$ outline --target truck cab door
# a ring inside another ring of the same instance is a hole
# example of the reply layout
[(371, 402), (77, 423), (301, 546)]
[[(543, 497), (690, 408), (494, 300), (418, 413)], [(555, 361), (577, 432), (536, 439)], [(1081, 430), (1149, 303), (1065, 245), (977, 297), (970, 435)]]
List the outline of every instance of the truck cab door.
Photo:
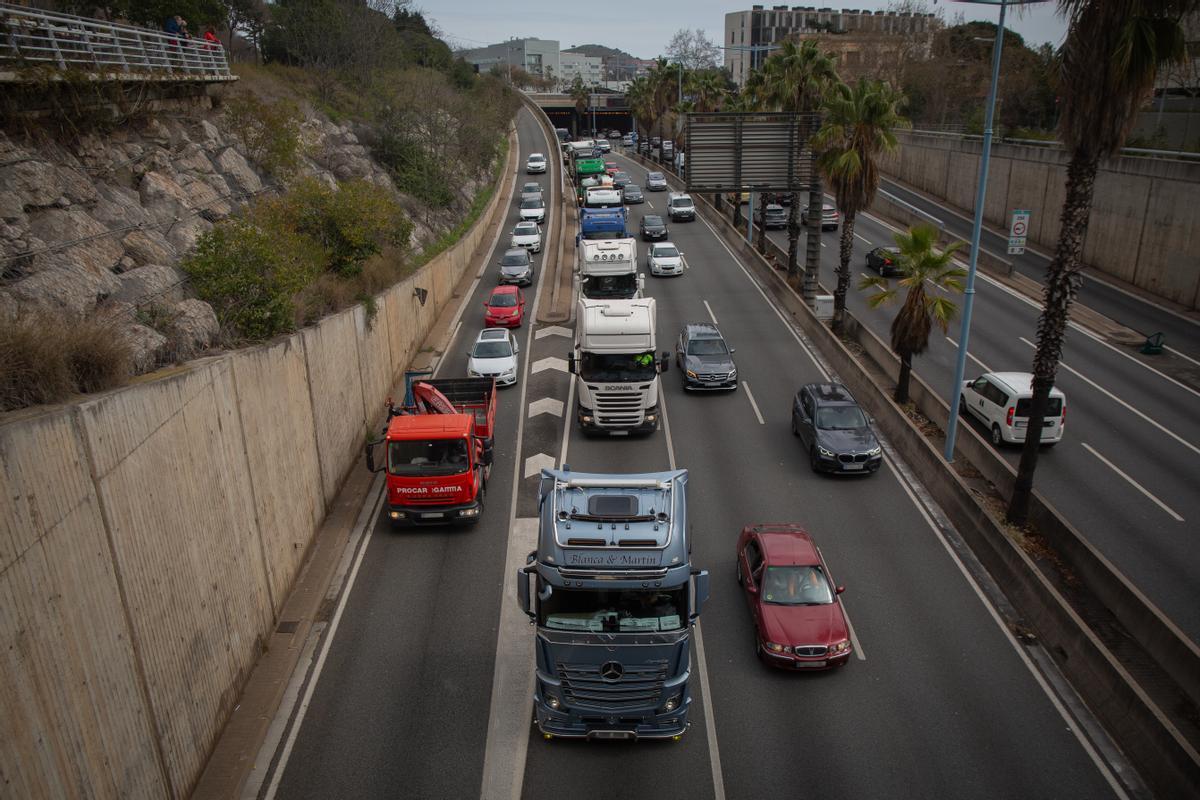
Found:
[(689, 620), (690, 624), (695, 624), (700, 615), (701, 611), (709, 596), (709, 573), (705, 570), (697, 570), (693, 569), (691, 574), (693, 579), (693, 593)]

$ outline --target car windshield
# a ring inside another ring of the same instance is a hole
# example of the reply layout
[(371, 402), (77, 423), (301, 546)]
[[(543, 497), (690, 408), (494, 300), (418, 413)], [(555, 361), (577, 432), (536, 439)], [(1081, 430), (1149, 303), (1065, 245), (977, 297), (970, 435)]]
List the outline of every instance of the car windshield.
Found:
[(585, 381), (592, 382), (628, 382), (652, 380), (657, 375), (653, 350), (644, 353), (632, 354), (600, 354), (584, 352), (581, 359), (579, 376)]
[(655, 215), (648, 215), (643, 218), (643, 225), (648, 228), (655, 227), (662, 227), (663, 225), (662, 217)]
[(656, 258), (674, 258), (679, 256), (678, 250), (672, 246), (655, 246), (652, 255)]
[(613, 176), (615, 181), (623, 181), (627, 182), (630, 180), (630, 176), (626, 173), (622, 172), (618, 172)]
[(687, 355), (719, 355), (728, 353), (728, 349), (725, 343), (722, 339), (712, 338), (694, 339), (688, 342), (687, 351)]
[(784, 605), (812, 605), (833, 603), (834, 594), (827, 580), (819, 566), (768, 566), (761, 582), (761, 595), (765, 603)]
[(511, 345), (507, 341), (501, 340), (494, 340), (490, 341), (481, 341), (477, 342), (471, 356), (477, 358), (503, 358), (513, 356)]
[(682, 208), (691, 207), (693, 204), (691, 200), (687, 198), (676, 198), (671, 201), (672, 208)]
[(853, 430), (863, 428), (867, 426), (866, 420), (861, 410), (855, 406), (831, 406), (818, 409), (816, 415), (816, 427), (825, 430)]
[(508, 293), (496, 294), (491, 297), (489, 305), (493, 307), (508, 308), (517, 306), (517, 299), (516, 294)]
[(538, 229), (536, 225), (532, 223), (525, 224), (521, 224), (517, 225), (514, 231), (514, 235), (535, 235), (538, 233)]
[(395, 475), (418, 476), (449, 475), (465, 472), (468, 467), (468, 454), (466, 441), (460, 438), (410, 441), (393, 441), (388, 444), (388, 468), (390, 473)]
[(506, 253), (501, 260), (501, 266), (525, 266), (528, 262), (528, 257), (523, 250), (517, 253)]
[(627, 196), (632, 195), (640, 194), (642, 190), (638, 186), (630, 184), (626, 186), (624, 191)]
[(523, 191), (529, 193), (534, 193), (532, 192), (541, 193), (540, 185), (534, 182), (524, 184)]
[(539, 209), (543, 207), (542, 199), (527, 199), (522, 201), (521, 206), (522, 209)]
[(659, 172), (649, 172), (648, 175), (648, 179), (657, 181), (659, 180), (663, 180), (664, 176)]
[(550, 629), (601, 633), (610, 632), (658, 632), (683, 630), (687, 619), (686, 596), (683, 588), (672, 590), (650, 590), (566, 589), (542, 584), (538, 596), (538, 616), (540, 625)]

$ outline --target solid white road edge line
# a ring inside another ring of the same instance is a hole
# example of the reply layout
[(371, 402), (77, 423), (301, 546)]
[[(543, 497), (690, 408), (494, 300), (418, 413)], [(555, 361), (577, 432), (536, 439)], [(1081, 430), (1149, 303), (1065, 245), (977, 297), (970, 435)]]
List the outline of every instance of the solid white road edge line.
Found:
[[(1059, 360), (1059, 366), (1085, 382), (1109, 398), (1196, 453), (1200, 456), (1200, 448), (1192, 444), (1130, 404), (1115, 395), (1078, 371)], [(1020, 341), (1032, 348), (1036, 347), (1031, 341), (1023, 337), (1018, 337)]]
[[(528, 725), (531, 718), (534, 671), (530, 658), (533, 651), (533, 637), (526, 618), (517, 610), (508, 593), (508, 580), (525, 562), (525, 553), (536, 547), (537, 520), (516, 519), (516, 507), (523, 467), (522, 452), (525, 415), (518, 414), (505, 568), (501, 583), (496, 653), (480, 792), (481, 800), (520, 800), (530, 731)], [(526, 332), (525, 353), (531, 354), (536, 315), (545, 281), (542, 269), (533, 300), (533, 311)], [(519, 408), (525, 410), (532, 357), (523, 359)], [(554, 217), (550, 219), (546, 236), (548, 241), (552, 240)], [(538, 125), (549, 148), (544, 129)], [(551, 181), (552, 201), (555, 183)]]
[(746, 395), (751, 405), (757, 419), (760, 425), (765, 425), (765, 422), (763, 418), (747, 382), (743, 380), (742, 383)]
[[(720, 758), (715, 721), (715, 715), (702, 636), (701, 624), (699, 619), (695, 626), (696, 638), (697, 668), (704, 697), (703, 705), (711, 771), (714, 790), (714, 800), (725, 800), (725, 794), (722, 765)], [(677, 465), (670, 428), (663, 383), (660, 379), (659, 398), (670, 469), (675, 470)]]
[(708, 312), (710, 317), (715, 325), (719, 325), (719, 323), (714, 312), (706, 299), (703, 303)]
[(367, 550), (375, 528), (374, 522), (377, 518), (385, 496), (382, 475), (378, 475), (371, 491), (377, 492), (374, 502), (365, 504), (354, 528), (359, 531), (356, 554), (334, 614), (324, 634), (319, 653), (299, 706), (295, 713), (295, 719), (289, 731), (278, 763), (274, 771), (264, 800), (273, 800), (285, 771), (288, 761), (319, 679), (361, 564)]
[(1119, 475), (1178, 522), (1184, 522), (1183, 518), (1156, 496), (1102, 455), (1086, 442), (1081, 442), (1081, 446)]

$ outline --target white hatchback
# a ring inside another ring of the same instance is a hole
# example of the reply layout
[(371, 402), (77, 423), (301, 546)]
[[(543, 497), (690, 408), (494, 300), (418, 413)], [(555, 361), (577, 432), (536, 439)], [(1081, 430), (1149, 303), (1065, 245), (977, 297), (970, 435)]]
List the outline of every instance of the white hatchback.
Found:
[(514, 385), (517, 381), (519, 345), (509, 330), (500, 328), (489, 328), (481, 331), (468, 355), (468, 377), (493, 377), (498, 385)]
[(547, 168), (547, 163), (545, 155), (540, 153), (532, 153), (527, 160), (527, 174), (532, 174), (545, 173)]
[(510, 248), (523, 248), (535, 253), (540, 252), (542, 232), (537, 223), (532, 221), (524, 221), (518, 223), (514, 228), (511, 235)]
[[(1004, 372), (1000, 373), (986, 373), (973, 380), (964, 383), (960, 398), (960, 408), (976, 417), (988, 427), (991, 441), (996, 446), (1006, 443), (1023, 443), (1026, 438), (1029, 411), (1032, 400), (1032, 375), (1028, 373)], [(1040, 441), (1049, 446), (1061, 441), (1065, 428), (1066, 397), (1061, 390), (1051, 388)]]

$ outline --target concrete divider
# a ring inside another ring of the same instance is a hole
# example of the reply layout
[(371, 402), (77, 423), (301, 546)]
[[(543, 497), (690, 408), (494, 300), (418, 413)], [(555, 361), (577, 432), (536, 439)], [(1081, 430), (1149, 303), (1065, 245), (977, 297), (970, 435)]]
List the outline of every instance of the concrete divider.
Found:
[[(479, 220), (457, 244), (375, 299), (373, 315), (358, 305), (268, 344), (204, 359), (144, 377), (129, 386), (62, 406), (23, 411), (0, 416), (0, 620), (0, 719), (0, 768), (6, 797), (180, 798), (190, 793), (295, 580), (315, 533), (350, 470), (358, 467), (368, 426), (378, 421), (384, 402), (474, 259), (484, 237), (508, 212), (497, 189)], [(496, 185), (515, 178), (515, 146)], [(413, 293), (418, 286), (430, 292), (423, 307)]]
[[(1075, 536), (1075, 541), (1066, 540), (1058, 555), (1080, 561), (1068, 564), (1114, 615), (1125, 614), (1126, 628), (1133, 635), (1142, 634), (1139, 642), (1149, 658), (1121, 649), (1120, 656), (1074, 609), (1056, 586), (988, 513), (963, 479), (941, 459), (941, 455), (882, 387), (873, 382), (869, 370), (815, 317), (783, 277), (703, 198), (695, 198), (698, 211), (755, 274), (764, 289), (797, 323), (831, 365), (839, 378), (875, 418), (878, 428), (915, 472), (984, 565), (1002, 586), (1058, 663), (1058, 665), (1117, 742), (1138, 766), (1147, 781), (1164, 796), (1194, 796), (1200, 793), (1200, 756), (1196, 753), (1193, 722), (1185, 709), (1160, 704), (1160, 700), (1174, 697), (1185, 704), (1200, 674), (1195, 649), (1186, 639), (1172, 637), (1172, 626), (1039, 497), (1037, 521), (1045, 520), (1047, 537)], [(867, 353), (888, 365), (890, 352), (884, 343), (851, 321)], [(960, 447), (973, 449), (972, 455), (983, 459), (986, 443), (973, 430), (962, 430)], [(937, 395), (913, 375), (913, 382), (927, 403)], [(1142, 625), (1150, 630), (1133, 631), (1127, 625)], [(1188, 687), (1177, 692), (1171, 684)]]

